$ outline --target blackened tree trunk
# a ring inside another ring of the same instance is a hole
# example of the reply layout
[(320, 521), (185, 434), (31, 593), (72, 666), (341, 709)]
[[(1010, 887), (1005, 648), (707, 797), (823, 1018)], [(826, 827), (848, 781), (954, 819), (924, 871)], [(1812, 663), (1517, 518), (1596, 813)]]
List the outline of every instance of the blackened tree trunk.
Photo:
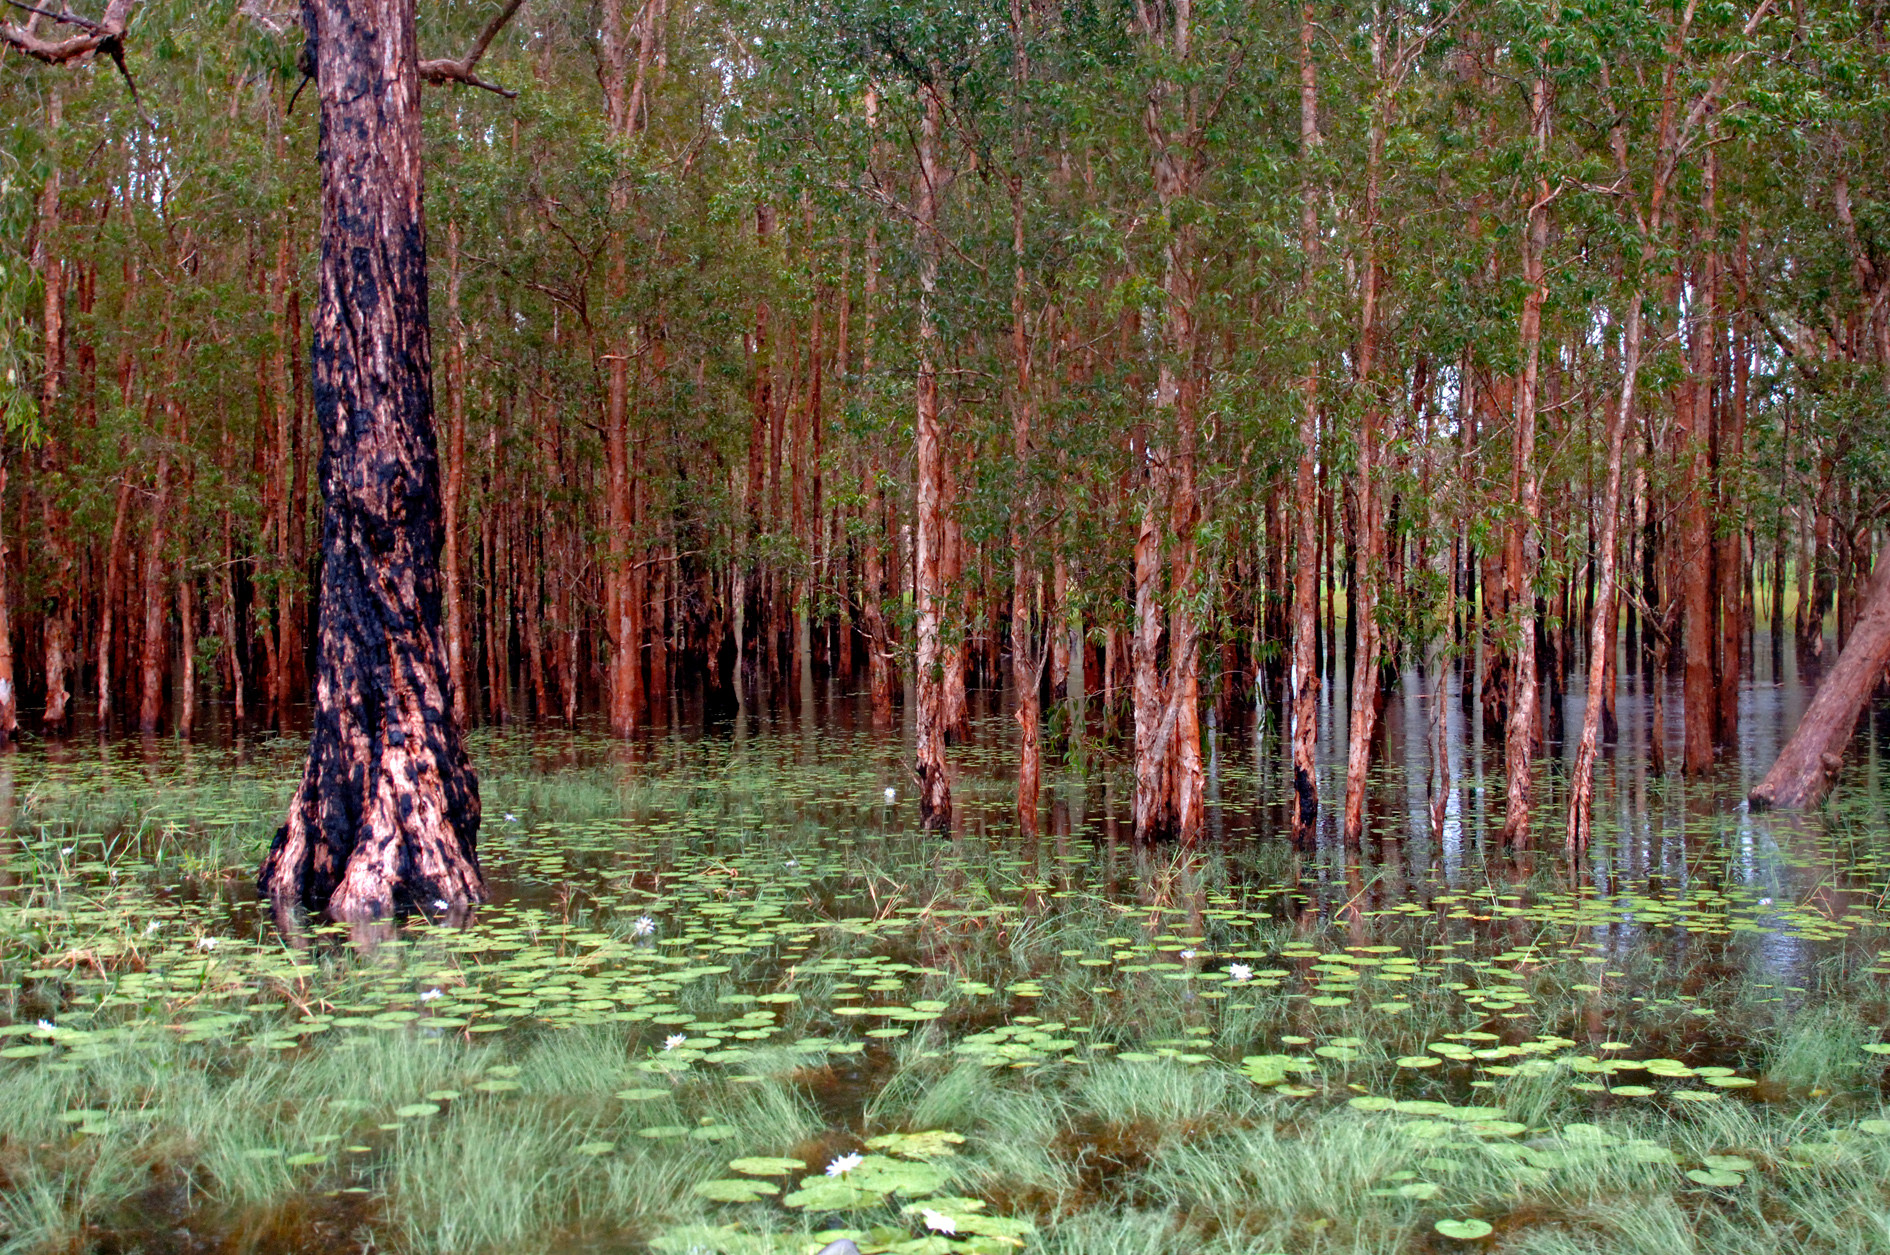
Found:
[(332, 918), (363, 919), (385, 915), (406, 900), (437, 909), (459, 908), (486, 897), (474, 847), (481, 813), (477, 782), (454, 722), (441, 613), (441, 499), (432, 410), (419, 94), (413, 0), (305, 0), (304, 16), (321, 101), (322, 253), (312, 358), (316, 415), (323, 435), (320, 476), (325, 506), (317, 672), (310, 753), (303, 780), (259, 876), (259, 889), (279, 902), (325, 903)]

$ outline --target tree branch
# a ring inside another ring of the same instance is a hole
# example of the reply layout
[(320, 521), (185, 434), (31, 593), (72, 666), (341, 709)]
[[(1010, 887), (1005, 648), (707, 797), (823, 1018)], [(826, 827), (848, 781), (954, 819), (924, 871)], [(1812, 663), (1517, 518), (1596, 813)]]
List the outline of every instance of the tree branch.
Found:
[(47, 64), (67, 64), (103, 51), (122, 65), (120, 44), (135, 0), (111, 0), (102, 21), (96, 22), (67, 11), (54, 12), (37, 8), (20, 0), (6, 0), (9, 4), (28, 12), (48, 17), (60, 23), (79, 27), (85, 34), (62, 40), (44, 39), (28, 28), (0, 22), (0, 44)]
[(419, 76), (433, 85), (460, 83), (491, 91), (508, 99), (516, 98), (518, 93), (482, 79), (472, 72), (493, 40), (522, 5), (524, 0), (507, 0), (501, 10), (488, 22), (464, 57), (458, 60), (440, 59), (419, 61)]

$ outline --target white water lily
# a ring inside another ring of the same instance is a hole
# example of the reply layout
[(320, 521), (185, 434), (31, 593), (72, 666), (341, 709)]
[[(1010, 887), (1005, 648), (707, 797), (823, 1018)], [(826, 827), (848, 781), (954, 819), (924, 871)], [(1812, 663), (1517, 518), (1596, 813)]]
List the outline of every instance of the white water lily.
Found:
[(950, 1235), (956, 1235), (956, 1228), (955, 1221), (952, 1217), (933, 1208), (922, 1208), (921, 1213), (921, 1218), (926, 1227), (935, 1231)]
[(154, 934), (161, 930), (163, 926), (162, 922), (157, 920), (153, 920), (148, 922), (144, 930), (144, 935), (149, 936)]
[(686, 1038), (684, 1034), (672, 1034), (666, 1038), (663, 1047), (664, 1051), (669, 1051), (677, 1048), (685, 1044)]
[(649, 937), (656, 931), (656, 922), (650, 915), (642, 915), (635, 922), (633, 926), (633, 933), (639, 937)]
[(424, 991), (419, 996), (421, 1002), (430, 1002), (444, 997), (442, 989), (434, 988)]
[(863, 1161), (863, 1156), (857, 1153), (847, 1153), (837, 1157), (828, 1164), (825, 1171), (828, 1176), (833, 1177), (842, 1176), (860, 1166)]
[(450, 904), (447, 900), (443, 899), (436, 899), (433, 904), (434, 909), (442, 911), (449, 909)]
[(1230, 964), (1229, 973), (1232, 979), (1237, 982), (1242, 982), (1252, 979), (1252, 969), (1249, 965), (1241, 963)]
[(202, 951), (209, 951), (214, 950), (218, 943), (216, 938), (212, 937), (200, 937), (196, 943), (196, 948)]
[(507, 813), (504, 816), (505, 821), (509, 823), (515, 823), (519, 822), (517, 814)]
[(37, 1020), (36, 1024), (36, 1028), (41, 1031), (50, 1033), (56, 1031), (57, 1026), (52, 1021), (42, 1018)]
[(60, 853), (62, 857), (71, 856), (75, 851), (75, 847), (62, 847)]
[(1192, 949), (1185, 949), (1180, 952), (1180, 958), (1184, 960), (1190, 960), (1197, 957), (1197, 952)]
[(888, 786), (884, 791), (884, 798), (887, 803), (896, 802), (897, 794), (896, 788)]

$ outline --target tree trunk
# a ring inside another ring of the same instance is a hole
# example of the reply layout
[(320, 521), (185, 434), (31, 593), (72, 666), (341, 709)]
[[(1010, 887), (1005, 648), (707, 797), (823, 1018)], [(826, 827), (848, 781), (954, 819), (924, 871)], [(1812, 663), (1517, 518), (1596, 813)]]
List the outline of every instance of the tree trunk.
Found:
[(448, 427), (442, 497), (442, 565), (444, 580), (445, 643), (454, 719), (463, 730), (470, 726), (471, 718), (465, 651), (466, 641), (460, 533), (464, 483), (465, 449), (464, 352), (465, 330), (460, 311), (460, 224), (454, 219), (448, 226), (448, 298), (450, 331), (447, 368)]
[(1593, 769), (1602, 723), (1604, 692), (1615, 644), (1616, 564), (1625, 433), (1633, 411), (1642, 339), (1642, 296), (1637, 287), (1630, 296), (1623, 342), (1623, 376), (1617, 403), (1610, 416), (1605, 486), (1597, 524), (1597, 582), (1588, 647), (1588, 664), (1582, 727), (1570, 787), (1566, 839), (1569, 848), (1585, 848), (1590, 838), (1593, 788)]
[[(1319, 559), (1317, 493), (1318, 401), (1319, 385), (1316, 359), (1309, 361), (1300, 382), (1302, 396), (1298, 422), (1298, 458), (1295, 477), (1296, 555), (1293, 583), (1291, 691), (1294, 786), (1292, 826), (1295, 839), (1303, 843), (1313, 836), (1319, 803), (1316, 773), (1317, 707), (1320, 685), (1318, 658), (1318, 593)], [(1302, 196), (1301, 200), (1302, 304), (1309, 321), (1318, 308), (1314, 279), (1320, 248), (1318, 216), (1318, 182), (1313, 173), (1319, 143), (1316, 77), (1311, 48), (1315, 25), (1313, 4), (1302, 4), (1300, 43)]]
[(14, 681), (14, 660), (10, 603), (11, 592), (8, 574), (8, 559), (10, 555), (4, 532), (4, 501), (8, 470), (4, 449), (0, 447), (0, 745), (10, 741), (17, 731), (17, 698)]
[(1754, 807), (1801, 808), (1816, 805), (1834, 782), (1859, 716), (1890, 661), (1890, 544), (1878, 553), (1875, 569), (1854, 630), (1836, 660), (1825, 675), (1792, 736), (1761, 783), (1749, 795)]
[(187, 740), (193, 735), (196, 710), (196, 621), (194, 577), (181, 565), (175, 590), (177, 614), (180, 626), (181, 670), (178, 681), (177, 708), (175, 719), (176, 736)]
[(945, 754), (947, 718), (941, 617), (945, 606), (944, 564), (946, 543), (944, 442), (940, 425), (937, 370), (940, 336), (935, 308), (941, 249), (937, 234), (939, 168), (937, 158), (942, 108), (935, 92), (922, 88), (925, 95), (919, 146), (916, 208), (920, 253), (920, 288), (916, 412), (917, 514), (915, 599), (917, 615), (917, 730), (915, 774), (919, 788), (922, 825), (928, 829), (950, 828), (952, 806)]
[[(1039, 829), (1041, 652), (1033, 655), (1031, 625), (1032, 584), (1026, 530), (1035, 517), (1030, 464), (1034, 393), (1032, 342), (1026, 315), (1027, 298), (1025, 185), (1022, 173), (1014, 170), (1009, 177), (1013, 264), (1011, 344), (1013, 362), (1012, 445), (1016, 486), (1011, 521), (1012, 589), (1010, 616), (1010, 640), (1019, 740), (1016, 804), (1021, 832), (1034, 837)], [(1013, 52), (1013, 85), (1019, 97), (1015, 142), (1016, 158), (1022, 161), (1028, 132), (1022, 101), (1029, 74), (1024, 0), (1009, 0)], [(1059, 636), (1053, 615), (1043, 616), (1043, 632)]]
[[(1521, 323), (1522, 373), (1517, 394), (1515, 451), (1516, 519), (1511, 528), (1511, 580), (1516, 599), (1513, 672), (1514, 694), (1505, 737), (1506, 804), (1503, 837), (1507, 844), (1520, 844), (1528, 838), (1532, 787), (1532, 757), (1536, 746), (1538, 685), (1535, 660), (1536, 616), (1534, 584), (1540, 506), (1534, 455), (1542, 309), (1546, 297), (1545, 260), (1548, 237), (1548, 186), (1546, 174), (1538, 174), (1535, 202), (1529, 211), (1523, 251), (1525, 294)], [(1538, 77), (1532, 90), (1532, 127), (1539, 161), (1547, 159), (1548, 82)]]
[(439, 909), (462, 908), (486, 897), (475, 850), (480, 811), (477, 781), (451, 714), (451, 684), (441, 623), (439, 474), (432, 413), (419, 90), (412, 0), (306, 0), (304, 11), (321, 101), (322, 255), (312, 354), (317, 416), (323, 435), (321, 481), (325, 505), (317, 677), (309, 758), (300, 787), (259, 875), (259, 889), (279, 902), (323, 903), (338, 920), (385, 916), (404, 900)]
[(127, 477), (120, 481), (115, 509), (113, 526), (107, 550), (105, 583), (101, 602), (97, 641), (97, 721), (99, 735), (109, 734), (113, 709), (113, 659), (115, 651), (116, 613), (122, 595), (127, 529), (132, 487)]
[(150, 518), (143, 555), (140, 565), (142, 617), (140, 668), (139, 731), (150, 734), (158, 729), (163, 709), (163, 680), (168, 660), (167, 599), (165, 586), (167, 530), (170, 496), (171, 448), (178, 435), (178, 402), (172, 397), (165, 402), (168, 417), (164, 441), (156, 460)]
[(1706, 773), (1713, 766), (1718, 729), (1718, 689), (1713, 665), (1716, 640), (1714, 562), (1711, 517), (1713, 487), (1709, 467), (1718, 337), (1716, 314), (1718, 255), (1709, 244), (1713, 237), (1715, 164), (1709, 146), (1704, 164), (1700, 235), (1707, 248), (1693, 287), (1686, 376), (1679, 386), (1682, 396), (1675, 415), (1676, 449), (1682, 481), (1683, 504), (1680, 515), (1682, 563), (1684, 698), (1684, 772), (1690, 776)]
[(1374, 72), (1379, 81), (1368, 140), (1364, 211), (1360, 229), (1364, 237), (1355, 379), (1363, 397), (1357, 442), (1356, 486), (1358, 526), (1354, 529), (1354, 577), (1347, 621), (1355, 630), (1357, 645), (1349, 690), (1350, 708), (1343, 837), (1348, 844), (1360, 844), (1364, 831), (1364, 798), (1376, 723), (1380, 640), (1377, 612), (1382, 562), (1382, 530), (1376, 505), (1375, 464), (1380, 418), (1378, 398), (1374, 395), (1379, 271), (1376, 228), (1390, 86), (1384, 83), (1383, 22), (1374, 20), (1372, 38)]

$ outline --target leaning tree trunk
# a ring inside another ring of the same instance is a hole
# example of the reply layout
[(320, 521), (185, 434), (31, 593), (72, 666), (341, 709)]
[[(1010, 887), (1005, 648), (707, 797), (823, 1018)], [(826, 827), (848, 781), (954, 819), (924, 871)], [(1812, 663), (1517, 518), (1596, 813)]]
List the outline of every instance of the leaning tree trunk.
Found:
[(1859, 715), (1890, 660), (1890, 544), (1880, 551), (1861, 613), (1835, 664), (1825, 676), (1792, 736), (1761, 783), (1749, 795), (1754, 806), (1793, 808), (1814, 806), (1829, 789), (1836, 776)]
[(310, 752), (300, 788), (259, 875), (259, 888), (280, 903), (299, 898), (341, 919), (373, 919), (408, 901), (445, 910), (484, 900), (485, 892), (474, 849), (481, 811), (477, 783), (454, 721), (441, 619), (441, 500), (432, 411), (419, 99), (413, 0), (306, 0), (304, 10), (321, 102), (322, 254), (312, 353), (317, 418), (323, 434), (320, 476), (325, 505), (317, 671)]

